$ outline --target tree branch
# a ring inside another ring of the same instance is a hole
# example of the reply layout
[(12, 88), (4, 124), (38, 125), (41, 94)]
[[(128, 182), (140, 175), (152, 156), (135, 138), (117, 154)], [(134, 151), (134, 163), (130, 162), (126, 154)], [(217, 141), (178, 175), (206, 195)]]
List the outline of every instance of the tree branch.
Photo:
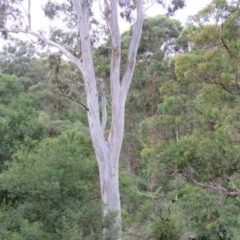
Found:
[(142, 28), (144, 19), (143, 8), (143, 0), (138, 0), (137, 3), (137, 19), (135, 24), (133, 28), (133, 34), (131, 39), (130, 46), (128, 51), (128, 55), (127, 64), (122, 80), (122, 88), (124, 96), (124, 100), (126, 99), (129, 88), (132, 80), (133, 72), (134, 72), (136, 59), (137, 51), (139, 45), (142, 32)]
[(110, 0), (109, 11), (110, 16), (109, 21), (110, 34), (112, 47), (111, 54), (111, 61), (110, 84), (111, 90), (112, 112), (112, 116), (110, 129), (108, 137), (108, 141), (117, 151), (119, 155), (122, 144), (122, 142), (124, 131), (124, 100), (122, 96), (122, 92), (120, 86), (120, 74), (121, 52), (121, 42), (119, 26), (118, 19), (118, 0)]
[[(27, 18), (28, 18), (28, 14), (26, 10), (22, 4), (21, 2), (20, 5), (24, 12)], [(24, 18), (23, 19), (23, 20), (27, 27), (27, 24)]]
[(31, 32), (32, 27), (31, 29), (31, 0), (28, 0), (28, 12), (27, 16), (28, 20), (28, 28)]
[(239, 91), (240, 89), (240, 87), (238, 83), (239, 78), (238, 71), (238, 59), (236, 55), (236, 54), (233, 53), (229, 48), (225, 42), (223, 38), (221, 38), (222, 43), (225, 49), (226, 49), (230, 56), (234, 58), (234, 63), (235, 79), (235, 84), (238, 89)]
[(143, 12), (145, 12), (154, 5), (157, 3), (155, 2), (152, 3), (143, 10)]
[(73, 101), (84, 107), (86, 111), (88, 111), (90, 110), (86, 107), (87, 106), (82, 103), (78, 101), (70, 96), (65, 94), (60, 91), (59, 90), (59, 94), (63, 96), (68, 98)]
[(89, 10), (88, 1), (84, 0), (71, 0), (76, 11), (78, 19), (78, 24), (80, 36), (82, 57), (82, 62), (81, 71), (83, 75), (85, 85), (85, 89), (87, 98), (88, 116), (90, 132), (93, 142), (94, 149), (96, 153), (101, 153), (97, 155), (98, 163), (103, 164), (99, 159), (103, 158), (102, 154), (103, 154), (103, 147), (106, 147), (105, 142), (104, 133), (103, 133), (100, 119), (99, 108), (98, 95), (97, 86), (92, 55), (92, 51), (90, 35), (88, 14)]
[(87, 84), (93, 83), (94, 90), (96, 90), (97, 89), (96, 84), (92, 55), (91, 42), (89, 30), (88, 11), (88, 5), (87, 1), (83, 0), (72, 0), (72, 2), (76, 10), (76, 12), (78, 16), (78, 22), (80, 35), (81, 45), (82, 55), (83, 67), (81, 70), (85, 80)]
[(139, 235), (132, 233), (127, 233), (126, 236), (132, 236), (138, 238), (136, 239), (141, 239), (146, 240), (150, 239), (150, 237), (148, 238), (147, 239)]
[(111, 0), (110, 3), (109, 9), (110, 15), (110, 24), (109, 24), (111, 36), (112, 49), (111, 60), (111, 71), (110, 76), (111, 94), (113, 103), (119, 101), (119, 97), (118, 95), (120, 88), (120, 74), (121, 54), (121, 50), (120, 33), (118, 19), (118, 1), (114, 0)]
[(138, 211), (139, 211), (143, 214), (148, 217), (152, 220), (154, 221), (155, 220), (151, 215), (147, 213), (142, 210), (140, 210), (142, 209), (138, 207)]
[(82, 63), (73, 55), (66, 49), (64, 47), (57, 43), (49, 39), (48, 39), (44, 36), (39, 33), (33, 32), (33, 31), (18, 29), (0, 29), (0, 32), (18, 33), (24, 33), (28, 35), (30, 35), (36, 37), (40, 40), (52, 46), (57, 48), (58, 49), (67, 57), (80, 68), (81, 71), (83, 68)]
[(230, 55), (231, 56), (235, 58), (236, 56), (229, 48), (225, 42), (223, 38), (221, 38), (222, 43), (224, 47)]
[(222, 194), (227, 197), (233, 197), (240, 196), (240, 192), (237, 188), (236, 191), (230, 191), (226, 188), (221, 186), (222, 185), (212, 184), (208, 184), (199, 182), (195, 179), (194, 179), (192, 175), (188, 170), (187, 174), (186, 172), (183, 174), (185, 177), (196, 185), (202, 188), (204, 188), (212, 190)]
[(234, 95), (240, 95), (240, 94), (239, 90), (238, 92), (234, 92), (229, 89), (221, 82), (215, 82), (214, 80), (214, 82), (210, 80), (207, 79), (207, 77), (202, 76), (204, 80), (206, 83), (215, 85), (219, 85), (227, 92)]

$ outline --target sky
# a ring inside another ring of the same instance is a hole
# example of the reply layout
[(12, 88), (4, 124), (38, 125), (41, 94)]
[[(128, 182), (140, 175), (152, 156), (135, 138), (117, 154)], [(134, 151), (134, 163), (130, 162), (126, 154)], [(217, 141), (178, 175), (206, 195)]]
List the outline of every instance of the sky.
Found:
[[(188, 16), (192, 15), (196, 13), (208, 4), (210, 0), (186, 0), (186, 7), (183, 9), (178, 10), (173, 18), (180, 20), (183, 24), (185, 24), (187, 20)], [(33, 15), (32, 13), (33, 23), (33, 27), (36, 28), (43, 28), (43, 29), (47, 27), (47, 22), (45, 22), (41, 20), (45, 17), (44, 16), (39, 10), (41, 5), (48, 1), (46, 0), (40, 0), (42, 1), (36, 0), (32, 0), (32, 9)], [(159, 4), (155, 4), (150, 8), (146, 11), (146, 15), (149, 16), (155, 16), (160, 14), (164, 14), (164, 10), (162, 8)], [(129, 27), (127, 24), (122, 21), (120, 21), (120, 25), (121, 31), (127, 30)], [(55, 0), (61, 2), (65, 0)]]
[[(208, 4), (210, 0), (186, 0), (186, 6), (184, 9), (178, 10), (174, 17), (172, 18), (180, 20), (184, 25), (186, 23), (188, 16), (192, 15), (196, 13)], [(32, 0), (32, 28), (34, 31), (39, 30), (44, 30), (48, 28), (48, 23), (44, 18), (43, 11), (42, 13), (41, 6), (48, 0)], [(150, 8), (146, 11), (146, 15), (149, 16), (155, 16), (161, 14), (165, 13), (164, 12), (160, 5), (155, 4)], [(129, 28), (129, 25), (122, 21), (120, 21), (120, 27), (121, 33)], [(0, 48), (3, 48), (2, 47), (5, 42), (4, 40), (0, 38)], [(29, 39), (25, 36), (19, 34), (22, 39), (26, 40)], [(55, 0), (58, 1), (64, 1), (62, 0)]]
[[(177, 11), (175, 15), (172, 18), (180, 20), (183, 24), (185, 24), (187, 20), (188, 17), (195, 14), (200, 10), (206, 6), (210, 1), (211, 0), (186, 0), (186, 7)], [(159, 11), (161, 11), (160, 6), (154, 6), (146, 13), (150, 16), (155, 16), (162, 13)]]

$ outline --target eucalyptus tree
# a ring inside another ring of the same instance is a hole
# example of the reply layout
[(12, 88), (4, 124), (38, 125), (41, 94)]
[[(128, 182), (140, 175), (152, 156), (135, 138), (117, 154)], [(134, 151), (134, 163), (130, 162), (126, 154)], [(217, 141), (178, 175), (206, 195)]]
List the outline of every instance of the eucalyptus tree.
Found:
[[(134, 71), (138, 47), (141, 36), (144, 17), (144, 10), (155, 3), (161, 4), (168, 9), (168, 13), (172, 14), (178, 9), (184, 7), (184, 0), (174, 0), (170, 1), (152, 0), (125, 1), (109, 0), (102, 1), (86, 0), (81, 0), (63, 1), (59, 3), (49, 0), (44, 7), (45, 16), (51, 19), (57, 18), (62, 19), (66, 29), (51, 28), (49, 38), (42, 32), (33, 31), (32, 24), (31, 0), (26, 1), (22, 0), (0, 0), (0, 27), (3, 37), (7, 38), (9, 33), (24, 33), (38, 38), (43, 44), (47, 44), (56, 48), (77, 65), (83, 76), (87, 100), (86, 107), (88, 114), (88, 118), (91, 137), (99, 169), (100, 177), (101, 194), (103, 205), (103, 221), (111, 211), (117, 213), (115, 225), (119, 230), (119, 236), (115, 239), (121, 239), (121, 213), (118, 173), (119, 158), (124, 132), (124, 112), (127, 95), (132, 79)], [(93, 55), (93, 44), (96, 43), (96, 39), (103, 39), (100, 30), (103, 30), (111, 41), (110, 73), (107, 79), (103, 79), (95, 74)], [(120, 74), (121, 58), (121, 37), (119, 27), (119, 5), (121, 9), (120, 15), (127, 20), (134, 23), (132, 34), (125, 62), (123, 74)], [(106, 114), (106, 105), (104, 81), (110, 81), (110, 91), (112, 108), (112, 114), (110, 128), (106, 137), (104, 133), (107, 121)], [(98, 86), (99, 83), (102, 97), (102, 113), (100, 113)], [(102, 21), (98, 21), (94, 14), (99, 6), (100, 11), (98, 11), (103, 17)]]
[[(153, 187), (161, 186), (161, 192), (168, 196), (174, 187), (175, 194), (174, 205), (181, 208), (181, 222), (184, 214), (191, 229), (196, 235), (194, 239), (239, 239), (237, 217), (234, 213), (239, 211), (238, 199), (240, 194), (239, 175), (240, 164), (239, 159), (239, 94), (239, 56), (240, 52), (239, 43), (239, 1), (224, 1), (214, 0), (193, 18), (193, 24), (184, 29), (178, 40), (180, 44), (184, 43), (180, 49), (182, 53), (175, 56), (175, 70), (177, 81), (168, 81), (161, 85), (160, 91), (163, 101), (158, 107), (157, 114), (143, 121), (140, 132), (144, 146), (142, 156), (150, 166), (148, 172), (152, 171), (155, 178), (150, 179)], [(180, 175), (185, 176), (179, 181)]]
[(164, 96), (164, 102), (158, 105), (159, 114), (144, 121), (141, 128), (142, 138), (145, 148), (141, 154), (148, 159), (158, 159), (162, 169), (167, 166), (166, 171), (161, 172), (174, 176), (179, 173), (194, 184), (211, 192), (215, 191), (221, 198), (235, 197), (240, 195), (239, 182), (239, 171), (240, 167), (239, 158), (239, 100), (240, 90), (239, 69), (239, 33), (239, 4), (235, 1), (230, 2), (214, 0), (191, 19), (194, 20), (181, 37), (189, 41), (189, 52), (178, 54), (175, 58), (175, 71), (178, 81), (165, 83), (161, 88), (161, 92)]
[[(144, 22), (142, 36), (139, 47), (135, 71), (126, 104), (125, 119), (126, 117), (125, 128), (125, 134), (122, 151), (122, 157), (125, 161), (121, 162), (127, 163), (131, 171), (137, 174), (139, 174), (141, 163), (140, 153), (142, 146), (140, 143), (139, 132), (139, 123), (145, 118), (157, 114), (157, 105), (163, 101), (161, 93), (159, 96), (159, 91), (164, 82), (169, 81), (176, 78), (174, 72), (174, 65), (171, 56), (175, 52), (176, 44), (176, 40), (180, 34), (182, 29), (180, 21), (168, 17), (164, 15), (159, 15), (157, 16), (147, 18)], [(124, 53), (124, 47), (127, 47), (131, 35), (131, 31), (127, 31), (122, 34), (122, 43), (123, 55)]]

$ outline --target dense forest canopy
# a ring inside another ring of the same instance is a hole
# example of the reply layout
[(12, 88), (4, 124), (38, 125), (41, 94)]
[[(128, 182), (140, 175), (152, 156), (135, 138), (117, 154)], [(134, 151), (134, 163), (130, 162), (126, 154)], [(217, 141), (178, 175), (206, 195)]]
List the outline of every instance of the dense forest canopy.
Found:
[[(125, 114), (125, 131), (119, 165), (119, 183), (121, 200), (122, 232), (122, 239), (131, 240), (139, 239), (166, 240), (238, 240), (240, 236), (240, 158), (240, 82), (239, 75), (240, 33), (239, 26), (240, 18), (239, 1), (212, 0), (206, 7), (190, 18), (188, 24), (184, 26), (178, 21), (166, 15), (146, 18), (143, 23), (142, 32), (137, 55), (135, 71), (126, 101)], [(8, 37), (3, 48), (0, 52), (0, 239), (13, 240), (64, 239), (100, 240), (104, 238), (115, 240), (119, 238), (115, 220), (119, 212), (112, 212), (102, 219), (102, 205), (99, 167), (91, 137), (91, 131), (88, 119), (89, 107), (84, 86), (84, 77), (77, 66), (63, 57), (62, 53), (49, 51), (41, 41), (39, 45), (17, 39), (16, 36), (3, 31), (3, 36)], [(111, 39), (98, 46), (93, 44), (92, 53), (95, 74), (102, 79), (109, 79), (111, 68), (108, 63), (111, 55)], [(100, 80), (97, 84), (100, 119), (106, 114), (107, 120), (103, 135), (107, 138), (111, 129), (113, 103), (110, 81), (103, 84)], [(133, 28), (121, 34), (121, 52), (120, 77), (124, 74)], [(69, 40), (75, 36), (59, 32), (52, 32), (52, 41), (57, 39), (73, 54), (77, 46)], [(72, 10), (52, 5), (45, 8), (46, 15), (59, 14)], [(130, 21), (131, 17), (128, 13), (129, 6), (123, 5), (123, 14)], [(169, 6), (169, 13), (175, 12), (174, 5)], [(176, 4), (182, 1), (172, 1)], [(0, 1), (1, 8), (4, 2)]]

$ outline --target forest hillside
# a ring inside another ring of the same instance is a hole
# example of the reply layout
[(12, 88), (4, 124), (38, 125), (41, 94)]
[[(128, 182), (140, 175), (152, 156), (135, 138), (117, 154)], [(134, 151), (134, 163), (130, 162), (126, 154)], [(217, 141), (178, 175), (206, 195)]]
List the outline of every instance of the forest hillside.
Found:
[[(240, 11), (238, 1), (215, 0), (190, 19), (185, 27), (178, 20), (162, 15), (145, 19), (136, 60), (136, 67), (125, 107), (125, 131), (120, 158), (119, 173), (123, 240), (240, 240), (240, 52)], [(102, 222), (102, 205), (98, 166), (92, 144), (88, 121), (88, 108), (83, 76), (77, 67), (59, 52), (50, 51), (44, 44), (36, 45), (9, 36), (0, 52), (0, 240), (102, 240), (102, 229), (108, 229), (105, 239), (116, 240), (114, 220), (117, 213), (113, 212)], [(93, 58), (96, 74), (102, 79), (108, 79), (110, 74), (109, 59), (111, 54), (110, 41), (93, 49)], [(104, 133), (107, 137), (110, 130), (112, 104), (110, 84), (105, 83), (104, 94), (100, 81), (96, 87), (103, 93), (98, 96), (99, 103), (105, 103), (108, 120)], [(122, 75), (132, 31), (132, 29), (121, 34), (122, 60), (120, 70)], [(59, 32), (57, 37), (64, 38)]]

